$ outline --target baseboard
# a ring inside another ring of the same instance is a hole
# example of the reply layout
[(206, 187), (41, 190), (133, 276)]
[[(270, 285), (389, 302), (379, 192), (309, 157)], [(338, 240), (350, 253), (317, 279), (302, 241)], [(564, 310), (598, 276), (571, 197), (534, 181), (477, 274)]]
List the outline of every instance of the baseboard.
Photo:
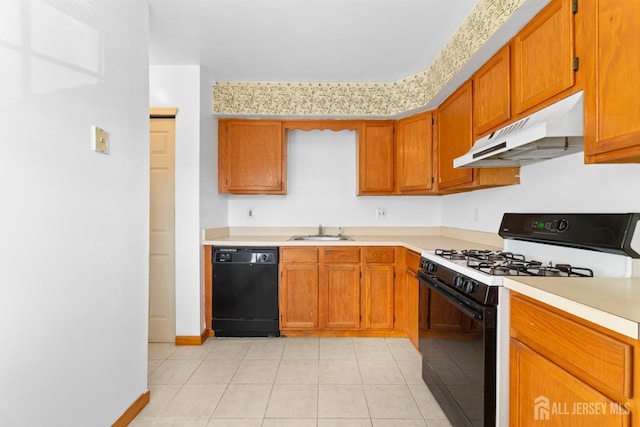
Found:
[(175, 344), (181, 346), (198, 346), (203, 344), (210, 335), (208, 329), (204, 329), (200, 336), (175, 336)]
[(150, 390), (147, 390), (139, 396), (120, 417), (111, 427), (125, 427), (129, 425), (140, 412), (148, 403), (150, 399)]

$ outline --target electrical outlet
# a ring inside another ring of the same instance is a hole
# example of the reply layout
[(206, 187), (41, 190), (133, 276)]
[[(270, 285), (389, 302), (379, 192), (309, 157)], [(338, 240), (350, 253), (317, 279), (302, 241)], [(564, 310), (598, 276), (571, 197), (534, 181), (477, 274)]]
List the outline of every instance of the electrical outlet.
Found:
[(247, 217), (250, 219), (254, 219), (255, 217), (255, 209), (253, 208), (248, 208), (247, 211)]
[(376, 208), (376, 218), (379, 219), (386, 219), (387, 215), (387, 211), (386, 208)]
[(92, 149), (97, 152), (105, 154), (109, 154), (109, 146), (108, 133), (102, 129), (96, 126), (92, 126)]

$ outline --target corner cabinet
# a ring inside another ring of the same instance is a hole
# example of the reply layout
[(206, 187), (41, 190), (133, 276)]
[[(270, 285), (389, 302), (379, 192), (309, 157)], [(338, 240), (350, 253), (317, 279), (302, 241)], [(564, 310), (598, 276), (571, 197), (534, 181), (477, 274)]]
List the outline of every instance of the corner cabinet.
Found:
[(534, 300), (512, 292), (511, 297), (510, 380), (510, 426), (553, 425), (600, 426), (626, 426), (637, 425), (638, 407), (638, 375), (640, 343), (634, 340), (588, 322), (570, 314)]
[(519, 168), (453, 168), (453, 160), (467, 152), (473, 144), (472, 101), (473, 103), (472, 81), (468, 80), (438, 107), (436, 123), (437, 133), (436, 146), (437, 170), (437, 186), (441, 193), (464, 191), (488, 187), (517, 184), (519, 183)]
[(406, 299), (405, 312), (406, 322), (405, 330), (410, 341), (418, 348), (419, 326), (419, 282), (416, 276), (419, 269), (420, 257), (419, 253), (406, 249), (405, 262), (405, 293)]
[(593, 59), (593, 64), (589, 64), (587, 81), (589, 85), (585, 90), (585, 162), (590, 163), (640, 163), (640, 81), (637, 77), (640, 73), (640, 57), (637, 40), (640, 33), (640, 2), (633, 0), (591, 0), (583, 5), (587, 17), (588, 27), (591, 31), (587, 33), (590, 55)]
[(223, 193), (248, 194), (286, 194), (286, 140), (282, 121), (252, 120), (220, 119), (218, 123), (218, 192)]

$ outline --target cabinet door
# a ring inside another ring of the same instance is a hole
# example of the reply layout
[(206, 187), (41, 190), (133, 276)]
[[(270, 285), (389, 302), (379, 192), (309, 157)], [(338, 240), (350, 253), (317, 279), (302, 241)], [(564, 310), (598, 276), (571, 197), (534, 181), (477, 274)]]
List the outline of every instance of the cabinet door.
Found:
[(588, 163), (625, 162), (640, 162), (640, 79), (636, 78), (640, 73), (640, 56), (638, 52), (637, 38), (640, 33), (640, 1), (594, 0), (585, 5), (585, 9), (589, 14), (589, 27), (593, 29), (589, 40), (595, 64), (588, 67), (588, 86), (585, 91), (585, 158)]
[(393, 329), (394, 325), (394, 266), (387, 264), (368, 264), (365, 271), (364, 294), (364, 329)]
[(428, 194), (433, 188), (433, 135), (432, 131), (433, 113), (429, 112), (399, 120), (396, 124), (396, 176), (398, 192), (402, 194)]
[(498, 125), (510, 119), (511, 115), (510, 52), (510, 45), (506, 45), (480, 69), (474, 74), (473, 81), (473, 112), (475, 135), (481, 134)]
[(471, 81), (468, 81), (457, 90), (439, 107), (437, 125), (438, 134), (437, 147), (438, 169), (438, 188), (442, 189), (467, 184), (473, 182), (473, 168), (453, 168), (453, 160), (468, 151), (472, 145), (472, 88)]
[(632, 413), (624, 404), (614, 401), (518, 341), (512, 338), (510, 344), (510, 427), (541, 425), (603, 426), (631, 426)]
[(317, 329), (319, 326), (319, 273), (317, 264), (301, 263), (292, 263), (290, 264), (282, 264), (281, 268), (280, 295), (280, 310), (281, 316), (280, 329)]
[(415, 278), (415, 273), (407, 268), (405, 276), (406, 296), (406, 330), (408, 337), (417, 349), (418, 347), (418, 337), (419, 317), (418, 319), (419, 311), (418, 301), (419, 295), (419, 281)]
[(420, 254), (406, 249), (405, 289), (405, 294), (406, 302), (405, 304), (406, 332), (409, 338), (416, 348), (418, 348), (419, 322), (419, 282), (415, 277), (419, 268), (420, 258)]
[(322, 267), (320, 278), (321, 303), (322, 317), (322, 327), (328, 329), (359, 329), (360, 325), (360, 268), (359, 264), (327, 264)]
[(366, 121), (361, 124), (358, 136), (358, 194), (391, 194), (394, 190), (394, 151), (393, 122), (389, 121)]
[(515, 114), (519, 114), (573, 86), (575, 77), (573, 68), (574, 48), (574, 28), (572, 6), (571, 0), (554, 0), (544, 9), (522, 30), (518, 33), (513, 42), (514, 56), (513, 108)]
[(258, 120), (220, 120), (218, 144), (219, 152), (219, 191), (224, 192), (246, 194), (286, 194), (286, 147), (282, 122), (278, 121)]

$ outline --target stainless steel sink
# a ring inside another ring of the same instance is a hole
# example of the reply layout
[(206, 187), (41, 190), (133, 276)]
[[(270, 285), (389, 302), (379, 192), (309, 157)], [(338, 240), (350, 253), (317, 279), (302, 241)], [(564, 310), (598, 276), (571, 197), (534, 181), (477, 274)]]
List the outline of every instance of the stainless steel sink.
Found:
[(305, 241), (344, 241), (353, 240), (351, 237), (342, 235), (325, 235), (324, 234), (320, 235), (295, 236), (293, 236), (288, 240)]

